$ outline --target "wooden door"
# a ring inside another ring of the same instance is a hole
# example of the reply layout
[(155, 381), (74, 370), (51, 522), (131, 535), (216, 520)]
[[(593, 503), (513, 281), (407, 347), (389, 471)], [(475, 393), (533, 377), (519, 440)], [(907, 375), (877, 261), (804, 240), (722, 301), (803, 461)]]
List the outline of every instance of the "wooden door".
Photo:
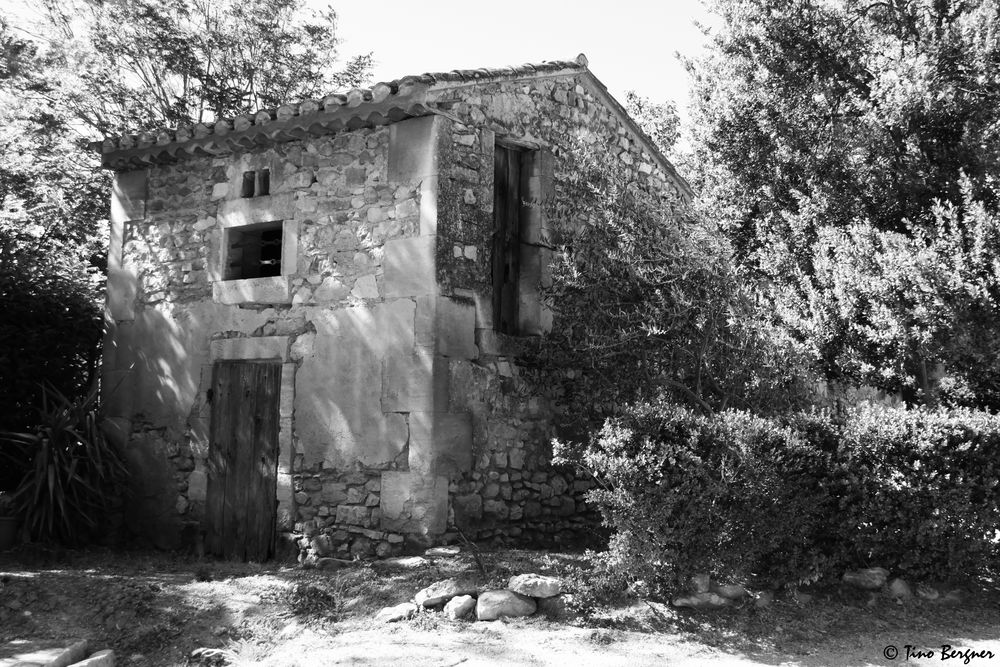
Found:
[(225, 361), (213, 365), (212, 406), (206, 516), (206, 547), (208, 552), (228, 559), (264, 561), (274, 553), (276, 510), (276, 487), (281, 367), (279, 362)]

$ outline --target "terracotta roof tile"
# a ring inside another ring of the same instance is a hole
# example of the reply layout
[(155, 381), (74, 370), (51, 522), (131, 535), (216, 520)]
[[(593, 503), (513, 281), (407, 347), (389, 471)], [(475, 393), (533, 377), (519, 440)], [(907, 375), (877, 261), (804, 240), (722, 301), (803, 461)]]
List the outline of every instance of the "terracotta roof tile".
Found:
[[(92, 148), (102, 153), (104, 166), (119, 169), (173, 161), (186, 155), (211, 155), (227, 148), (251, 148), (257, 144), (299, 138), (302, 132), (316, 129), (331, 132), (363, 126), (383, 124), (431, 112), (434, 103), (426, 100), (428, 91), (491, 81), (513, 80), (565, 73), (589, 73), (587, 57), (581, 53), (576, 59), (551, 61), (512, 67), (456, 70), (407, 76), (395, 80), (376, 83), (369, 88), (357, 88), (328, 95), (319, 100), (307, 99), (215, 121), (211, 124), (200, 123), (173, 128), (162, 128), (114, 137), (92, 144)], [(684, 191), (690, 194), (690, 188), (599, 80), (591, 74), (589, 78), (605, 101), (647, 146), (650, 152), (666, 173), (673, 177)]]
[(173, 129), (161, 128), (132, 135), (109, 137), (94, 146), (103, 153), (147, 147), (154, 144), (163, 146), (176, 142), (185, 142), (211, 135), (224, 136), (233, 130), (244, 131), (253, 126), (262, 126), (274, 121), (284, 122), (296, 117), (337, 110), (342, 107), (355, 108), (367, 103), (380, 103), (394, 96), (408, 96), (418, 87), (454, 83), (473, 83), (568, 70), (586, 70), (588, 60), (582, 54), (574, 61), (555, 61), (504, 68), (459, 70), (406, 76), (395, 80), (376, 83), (370, 88), (358, 88), (325, 96), (321, 101), (311, 100), (284, 104), (274, 109), (264, 109), (230, 118), (219, 119), (212, 125), (201, 124)]

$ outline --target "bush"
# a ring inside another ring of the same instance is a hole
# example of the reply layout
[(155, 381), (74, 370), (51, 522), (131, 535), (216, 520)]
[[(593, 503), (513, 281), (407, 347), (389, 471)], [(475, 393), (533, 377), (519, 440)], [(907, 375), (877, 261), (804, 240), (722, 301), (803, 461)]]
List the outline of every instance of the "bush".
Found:
[(937, 412), (866, 408), (848, 414), (841, 425), (821, 415), (800, 413), (781, 421), (730, 411), (707, 417), (669, 403), (635, 405), (624, 417), (608, 421), (583, 453), (583, 463), (603, 484), (588, 497), (601, 508), (606, 523), (616, 531), (610, 546), (611, 559), (635, 581), (644, 581), (654, 592), (673, 593), (693, 574), (705, 572), (730, 581), (755, 578), (768, 585), (809, 582), (853, 567), (878, 565), (904, 575), (921, 578), (953, 578), (983, 573), (997, 553), (995, 530), (1000, 494), (997, 486), (1000, 457), (1000, 417), (974, 412)]
[(25, 534), (34, 541), (82, 544), (101, 532), (125, 483), (127, 470), (118, 452), (101, 431), (98, 420), (97, 384), (83, 398), (72, 400), (50, 387), (42, 392), (41, 419), (32, 433), (0, 433), (0, 464), (16, 467), (26, 461), (19, 485), (13, 495), (13, 509), (24, 521)]
[[(100, 355), (102, 328), (102, 279), (58, 243), (39, 240), (23, 230), (0, 219), (0, 298), (4, 305), (4, 317), (0, 319), (0, 395), (0, 430), (25, 430), (32, 426), (42, 402), (41, 387), (47, 383), (68, 396), (83, 395), (95, 377)], [(0, 468), (0, 489), (12, 490), (20, 480)]]
[(947, 578), (979, 572), (998, 554), (997, 529), (1000, 505), (1000, 416), (969, 410), (943, 411), (862, 408), (852, 413), (841, 430), (841, 457), (851, 476), (839, 509), (846, 559), (855, 562), (889, 563), (884, 566), (922, 578)]
[(821, 554), (815, 546), (824, 542), (822, 534), (833, 500), (816, 475), (828, 466), (829, 454), (808, 447), (792, 429), (748, 413), (732, 411), (710, 417), (667, 403), (639, 405), (618, 421), (609, 421), (585, 453), (584, 462), (606, 486), (591, 493), (590, 500), (600, 506), (607, 522), (618, 531), (611, 543), (614, 557), (654, 589), (671, 592), (691, 575), (705, 570), (727, 578), (761, 571), (781, 580), (814, 578), (821, 568)]

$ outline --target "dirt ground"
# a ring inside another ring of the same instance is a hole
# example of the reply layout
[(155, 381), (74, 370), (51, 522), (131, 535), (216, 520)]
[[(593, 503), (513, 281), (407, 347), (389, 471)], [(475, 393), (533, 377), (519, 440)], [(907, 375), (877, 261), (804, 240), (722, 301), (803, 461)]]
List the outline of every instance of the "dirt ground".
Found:
[[(374, 625), (373, 616), (381, 607), (406, 601), (423, 586), (446, 577), (481, 571), (471, 554), (432, 559), (415, 569), (389, 571), (365, 562), (334, 570), (304, 570), (290, 564), (232, 564), (145, 552), (82, 551), (54, 553), (37, 548), (0, 555), (0, 665), (5, 644), (14, 640), (89, 639), (95, 648), (115, 648), (119, 664), (143, 667), (211, 665), (436, 665), (649, 665), (678, 664), (769, 665), (1000, 664), (1000, 592), (993, 581), (966, 585), (960, 603), (916, 600), (902, 604), (836, 587), (816, 588), (804, 596), (781, 595), (765, 609), (750, 603), (717, 612), (691, 612), (624, 597), (614, 605), (580, 609), (579, 603), (564, 620), (531, 618), (494, 622), (451, 621), (439, 613), (425, 613), (407, 622)], [(582, 555), (524, 551), (482, 553), (486, 575), (479, 578), (488, 587), (502, 588), (509, 576), (527, 571), (562, 576), (572, 591), (587, 587), (587, 561)], [(942, 655), (941, 645), (950, 645), (953, 652)]]

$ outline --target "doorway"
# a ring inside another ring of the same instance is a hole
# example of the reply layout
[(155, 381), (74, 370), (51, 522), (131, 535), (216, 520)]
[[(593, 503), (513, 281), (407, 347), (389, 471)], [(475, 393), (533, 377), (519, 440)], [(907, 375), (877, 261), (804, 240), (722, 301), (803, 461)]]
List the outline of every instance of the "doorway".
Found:
[(206, 552), (232, 560), (263, 561), (273, 556), (276, 530), (276, 481), (277, 473), (281, 363), (274, 361), (242, 361), (219, 361), (214, 364), (210, 399), (212, 403), (205, 521), (206, 525)]

